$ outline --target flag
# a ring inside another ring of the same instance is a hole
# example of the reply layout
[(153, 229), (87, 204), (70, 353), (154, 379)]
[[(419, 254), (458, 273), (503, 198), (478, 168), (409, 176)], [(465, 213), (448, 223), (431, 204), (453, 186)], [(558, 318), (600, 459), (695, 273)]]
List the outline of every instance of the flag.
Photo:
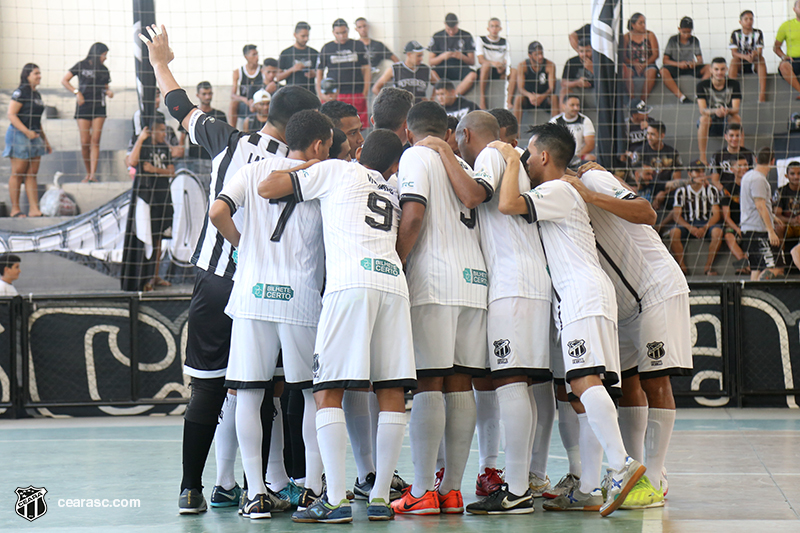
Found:
[(596, 129), (596, 153), (600, 164), (610, 170), (615, 166), (616, 142), (623, 137), (619, 134), (623, 123), (624, 97), (619, 70), (619, 60), (618, 47), (621, 35), (622, 0), (593, 0), (592, 9), (591, 36), (598, 121)]

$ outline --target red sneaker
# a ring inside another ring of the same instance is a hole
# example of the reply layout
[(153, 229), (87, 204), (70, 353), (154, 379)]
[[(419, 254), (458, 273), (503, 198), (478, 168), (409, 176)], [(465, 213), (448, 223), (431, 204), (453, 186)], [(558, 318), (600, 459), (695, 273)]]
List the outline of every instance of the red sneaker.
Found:
[(485, 497), (501, 488), (501, 486), (504, 482), (501, 476), (501, 471), (494, 468), (486, 468), (484, 473), (478, 475), (477, 479), (475, 492), (478, 497)]
[(436, 514), (440, 514), (440, 508), (439, 499), (435, 491), (427, 491), (421, 498), (415, 498), (411, 493), (410, 487), (401, 497), (390, 504), (396, 514), (425, 515)]
[(445, 495), (443, 495), (437, 491), (436, 493), (441, 513), (448, 514), (462, 514), (464, 511), (464, 506), (462, 494), (460, 490), (452, 490)]

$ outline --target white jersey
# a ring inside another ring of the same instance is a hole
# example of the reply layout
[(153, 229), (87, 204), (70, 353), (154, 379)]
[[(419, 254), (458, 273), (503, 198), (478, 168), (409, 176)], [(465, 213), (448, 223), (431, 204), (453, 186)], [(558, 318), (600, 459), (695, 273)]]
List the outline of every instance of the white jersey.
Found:
[(509, 44), (505, 38), (500, 37), (495, 41), (491, 40), (489, 36), (480, 36), (475, 42), (475, 57), (482, 56), (488, 61), (493, 62), (504, 62), (506, 66), (506, 74), (510, 69), (511, 61)]
[(394, 179), (386, 180), (379, 172), (367, 169), (358, 163), (335, 160), (327, 160), (297, 172), (297, 178), (294, 183), (296, 201), (307, 201), (315, 198), (319, 199), (323, 222), (326, 274), (326, 294), (351, 288), (368, 288), (396, 294), (408, 299), (408, 287), (399, 257), (395, 248), (400, 215), (396, 183)]
[[(550, 301), (552, 290), (551, 281), (546, 269), (546, 263), (538, 230), (535, 226), (528, 224), (522, 216), (506, 216), (499, 211), (499, 196), (496, 195), (489, 201), (478, 207), (481, 246), (486, 263), (489, 280), (488, 303), (507, 297), (518, 297)], [(475, 178), (483, 180), (491, 185), (495, 190), (499, 190), (506, 163), (501, 153), (496, 149), (487, 147), (482, 150), (475, 161)], [(520, 194), (530, 189), (530, 181), (524, 168), (520, 164), (519, 179)]]
[(613, 284), (600, 265), (594, 235), (592, 231), (586, 204), (577, 191), (565, 181), (553, 180), (542, 184), (524, 194), (528, 207), (531, 222), (538, 221), (542, 234), (542, 240), (556, 296), (560, 303), (560, 318), (562, 327), (581, 319), (594, 316), (602, 316), (617, 323), (617, 308)]
[(272, 172), (299, 166), (303, 161), (281, 158), (271, 158), (241, 168), (225, 185), (217, 198), (226, 202), (234, 213), (242, 212), (241, 236), (237, 252), (237, 267), (230, 299), (225, 311), (230, 317), (269, 321), (302, 326), (317, 326), (319, 319), (324, 273), (324, 256), (321, 213), (318, 202), (297, 203), (293, 201), (264, 200), (258, 193), (258, 184)]
[[(412, 306), (431, 304), (472, 307), (487, 309), (488, 278), (483, 255), (480, 248), (480, 239), (477, 221), (477, 210), (466, 209), (455, 194), (439, 154), (430, 148), (414, 146), (406, 150), (401, 158), (398, 175), (400, 186), (400, 202), (415, 201), (426, 206), (423, 222), (416, 243), (408, 256), (406, 265)], [(463, 168), (472, 176), (472, 170), (466, 163), (459, 159)], [(489, 183), (478, 180), (486, 187), (491, 197), (493, 190)]]
[[(621, 324), (638, 316), (641, 311), (679, 294), (688, 293), (688, 286), (678, 264), (671, 256), (653, 228), (648, 225), (631, 223), (601, 208), (588, 204), (588, 210), (594, 232), (602, 266), (614, 284), (618, 308), (618, 317)], [(633, 199), (637, 196), (624, 186), (610, 173), (603, 171), (588, 171), (581, 176), (581, 180), (589, 190), (620, 199)]]

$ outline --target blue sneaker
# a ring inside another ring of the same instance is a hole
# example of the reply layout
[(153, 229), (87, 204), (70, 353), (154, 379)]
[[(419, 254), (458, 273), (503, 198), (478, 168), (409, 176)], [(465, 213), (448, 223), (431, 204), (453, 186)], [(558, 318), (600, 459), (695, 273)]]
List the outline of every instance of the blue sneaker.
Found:
[(300, 499), (304, 492), (304, 488), (296, 484), (293, 479), (287, 484), (284, 488), (277, 492), (277, 494), (282, 500), (287, 501), (293, 506), (298, 506)]
[(327, 495), (316, 501), (305, 510), (295, 512), (292, 516), (293, 522), (306, 523), (348, 523), (353, 521), (350, 502), (346, 499), (341, 500), (337, 506), (333, 506), (327, 502)]
[(380, 498), (375, 498), (369, 502), (367, 509), (367, 513), (369, 521), (383, 521), (392, 520), (394, 517), (394, 512), (391, 506), (386, 503), (384, 499)]
[(210, 506), (216, 508), (227, 507), (231, 507), (239, 505), (242, 493), (242, 490), (237, 482), (232, 489), (226, 490), (221, 486), (214, 486), (212, 490), (210, 501)]

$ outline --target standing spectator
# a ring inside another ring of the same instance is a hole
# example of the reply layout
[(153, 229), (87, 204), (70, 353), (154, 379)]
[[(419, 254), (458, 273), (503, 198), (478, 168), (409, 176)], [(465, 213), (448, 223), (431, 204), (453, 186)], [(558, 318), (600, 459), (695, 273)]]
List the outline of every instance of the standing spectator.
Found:
[(21, 273), (20, 265), (21, 261), (19, 256), (7, 253), (0, 254), (0, 296), (4, 296), (13, 297), (19, 294), (15, 287), (11, 284), (18, 279)]
[(732, 178), (730, 182), (722, 191), (723, 198), (720, 199), (724, 223), (724, 238), (729, 249), (736, 260), (733, 264), (736, 268), (736, 274), (749, 274), (750, 270), (746, 255), (741, 247), (742, 232), (740, 227), (741, 217), (740, 193), (742, 176), (750, 170), (751, 162), (740, 156), (739, 160), (731, 161), (730, 170)]
[(711, 67), (712, 78), (700, 81), (697, 85), (697, 102), (700, 114), (698, 129), (698, 145), (700, 153), (700, 159), (707, 163), (707, 144), (710, 131), (719, 135), (727, 123), (742, 123), (739, 112), (742, 96), (739, 82), (728, 78), (726, 60), (721, 57), (717, 57), (712, 60)]
[(691, 236), (700, 240), (710, 237), (711, 241), (709, 248), (707, 260), (703, 271), (706, 276), (717, 276), (717, 272), (712, 268), (715, 257), (721, 245), (723, 232), (719, 223), (721, 219), (721, 212), (719, 204), (719, 191), (708, 183), (705, 164), (699, 160), (695, 160), (691, 165), (689, 169), (690, 184), (680, 188), (675, 193), (673, 213), (676, 225), (670, 232), (670, 248), (683, 273), (688, 272), (684, 259), (684, 248), (683, 241)]
[(640, 13), (634, 13), (629, 20), (628, 27), (629, 32), (623, 36), (621, 44), (623, 75), (628, 88), (629, 95), (635, 100), (634, 91), (634, 79), (643, 79), (641, 98), (645, 102), (655, 85), (658, 74), (658, 67), (656, 63), (659, 55), (659, 45), (655, 34), (647, 29), (645, 16)]
[(248, 44), (243, 47), (243, 55), (247, 63), (233, 71), (233, 82), (231, 92), (231, 103), (229, 113), (229, 124), (235, 128), (240, 117), (244, 119), (248, 116), (254, 93), (264, 86), (264, 79), (261, 67), (259, 63), (259, 55), (256, 45)]
[(315, 93), (315, 70), (319, 51), (307, 45), (311, 27), (307, 22), (301, 21), (296, 24), (294, 32), (295, 43), (281, 52), (279, 59), (279, 73), (276, 77), (276, 81), (286, 80), (286, 85), (298, 85), (310, 91)]
[(331, 101), (338, 100), (338, 83), (332, 78), (324, 78), (320, 84), (321, 97), (320, 99), (322, 103)]
[(442, 79), (434, 85), (434, 95), (437, 102), (444, 107), (447, 114), (454, 117), (459, 120), (472, 111), (480, 109), (478, 105), (472, 101), (458, 95), (457, 90), (453, 83), (446, 79)]
[(786, 171), (787, 184), (777, 189), (773, 198), (774, 211), (776, 218), (782, 222), (785, 229), (783, 240), (784, 250), (789, 250), (795, 267), (800, 269), (800, 162), (793, 161), (788, 164)]
[(746, 173), (742, 178), (740, 197), (742, 241), (750, 263), (751, 280), (771, 279), (783, 274), (783, 262), (780, 247), (780, 239), (776, 230), (771, 201), (771, 191), (767, 177), (770, 167), (774, 165), (774, 154), (769, 146), (760, 149), (757, 155), (755, 168)]
[(578, 55), (569, 59), (566, 63), (563, 70), (562, 75), (560, 95), (560, 101), (561, 105), (565, 105), (567, 95), (575, 89), (585, 89), (594, 87), (594, 74), (592, 54), (592, 49), (590, 41), (584, 39), (579, 41), (578, 46)]
[(521, 123), (523, 110), (544, 108), (549, 105), (551, 116), (558, 114), (559, 108), (559, 101), (554, 97), (556, 80), (555, 64), (544, 57), (542, 43), (533, 40), (528, 47), (528, 59), (520, 63), (516, 70), (517, 81), (516, 85), (519, 93), (515, 98), (513, 105), (514, 113), (518, 123)]
[(764, 39), (762, 30), (753, 28), (754, 18), (753, 11), (745, 10), (740, 15), (739, 21), (742, 29), (734, 30), (731, 34), (729, 47), (731, 51), (732, 57), (730, 68), (730, 79), (737, 79), (740, 66), (743, 74), (751, 74), (756, 70), (759, 78), (759, 102), (766, 102), (766, 91), (767, 71), (765, 61), (763, 57)]
[(398, 57), (394, 55), (392, 51), (381, 42), (370, 38), (369, 33), (370, 26), (367, 20), (363, 17), (358, 17), (355, 22), (355, 28), (360, 38), (359, 38), (366, 50), (366, 56), (371, 68), (373, 78), (376, 78), (379, 72), (379, 68), (382, 61), (389, 60), (393, 63), (397, 63), (400, 61)]
[(726, 144), (724, 148), (712, 156), (710, 170), (711, 183), (724, 193), (726, 190), (730, 193), (729, 185), (733, 182), (734, 175), (733, 166), (739, 159), (746, 159), (748, 166), (748, 170), (755, 162), (755, 157), (752, 151), (743, 146), (743, 133), (741, 125), (737, 123), (733, 123), (726, 126), (724, 137)]
[(356, 159), (356, 152), (363, 143), (364, 139), (361, 132), (365, 124), (361, 120), (359, 111), (352, 105), (342, 101), (336, 100), (326, 102), (320, 107), (319, 111), (327, 116), (333, 121), (334, 127), (343, 131), (347, 137), (350, 148), (350, 160)]
[[(200, 177), (205, 178), (209, 176), (212, 168), (211, 162), (212, 158), (205, 149), (189, 140), (188, 152), (186, 159), (189, 164), (190, 170), (192, 170)], [(213, 108), (211, 105), (213, 98), (213, 88), (210, 82), (206, 81), (201, 81), (196, 88), (196, 96), (200, 104), (198, 108), (206, 115), (222, 122), (227, 122), (227, 116), (223, 111)], [(184, 131), (182, 126), (178, 129)]]
[(349, 38), (349, 28), (345, 20), (339, 18), (333, 22), (333, 33), (335, 40), (327, 43), (323, 46), (319, 54), (316, 67), (316, 93), (321, 97), (321, 82), (327, 68), (327, 77), (333, 78), (338, 84), (338, 100), (353, 105), (357, 110), (362, 124), (368, 124), (366, 97), (369, 90), (371, 79), (371, 69), (366, 54), (366, 49), (363, 43)]
[(579, 43), (583, 41), (584, 42), (591, 44), (591, 24), (589, 23), (570, 33), (568, 37), (570, 45), (575, 52), (579, 52)]
[(459, 19), (454, 13), (448, 13), (445, 18), (445, 29), (435, 33), (432, 37), (429, 45), (430, 55), (429, 61), (434, 70), (442, 80), (449, 80), (458, 84), (456, 88), (457, 95), (465, 95), (473, 85), (477, 77), (476, 73), (472, 68), (475, 64), (475, 43), (471, 34), (459, 28)]
[(278, 60), (271, 58), (266, 58), (263, 62), (262, 70), (263, 82), (263, 88), (272, 96), (279, 88), (277, 77), (279, 70)]
[(624, 161), (630, 161), (634, 158), (634, 153), (640, 151), (647, 139), (648, 115), (652, 110), (652, 106), (648, 106), (643, 100), (634, 100), (629, 103), (629, 116), (624, 123), (626, 134), (626, 140), (625, 151), (621, 154), (620, 159)]
[[(791, 85), (794, 90), (800, 93), (800, 81), (797, 80), (800, 75), (800, 0), (796, 0), (793, 7), (795, 18), (782, 23), (778, 30), (773, 48), (774, 52), (780, 57), (782, 61), (779, 67), (779, 71), (784, 79)], [(786, 54), (782, 50), (782, 45), (785, 40), (786, 44)], [(796, 98), (800, 101), (800, 94)]]
[[(128, 149), (128, 153), (132, 149), (144, 126), (152, 123), (155, 118), (159, 116), (162, 120), (166, 120), (164, 114), (157, 109), (161, 106), (161, 95), (160, 90), (156, 88), (154, 99), (154, 112), (153, 116), (145, 117), (142, 121), (141, 109), (137, 109), (134, 113), (132, 120), (133, 128), (133, 134), (129, 142)], [(166, 126), (166, 137), (165, 142), (170, 146), (171, 154), (173, 160), (183, 158), (185, 151), (184, 147), (186, 135), (182, 130), (180, 138), (179, 138), (172, 127)]]
[(569, 95), (564, 106), (565, 111), (558, 115), (552, 118), (549, 122), (558, 124), (569, 129), (576, 141), (576, 147), (574, 156), (570, 164), (571, 167), (576, 167), (586, 161), (595, 161), (596, 157), (592, 152), (595, 146), (595, 130), (591, 119), (580, 112), (581, 102), (580, 98), (576, 95)]
[(687, 16), (681, 19), (679, 26), (679, 34), (670, 37), (664, 51), (663, 66), (660, 70), (664, 85), (683, 103), (691, 104), (692, 100), (681, 92), (675, 80), (678, 76), (689, 75), (705, 80), (711, 76), (709, 66), (703, 64), (702, 53), (699, 40), (693, 34), (693, 20)]
[(32, 63), (24, 64), (20, 77), (20, 86), (12, 93), (7, 114), (10, 124), (6, 133), (3, 157), (11, 158), (11, 175), (9, 179), (9, 194), (11, 202), (10, 217), (25, 217), (20, 208), (20, 191), (24, 181), (29, 204), (28, 216), (37, 217), (43, 214), (39, 211), (37, 177), (41, 155), (53, 152), (41, 124), (41, 118), (45, 108), (41, 95), (36, 89), (41, 81), (41, 72), (38, 66)]
[(476, 41), (475, 55), (480, 66), (480, 107), (487, 110), (485, 91), (488, 80), (508, 80), (508, 87), (506, 101), (509, 108), (511, 108), (514, 94), (516, 90), (516, 70), (511, 65), (509, 45), (506, 39), (498, 36), (502, 28), (500, 19), (494, 17), (489, 20), (487, 29), (489, 34), (485, 36), (480, 36)]
[(427, 90), (430, 84), (439, 81), (438, 75), (428, 66), (423, 64), (423, 53), (425, 49), (419, 42), (411, 40), (404, 47), (405, 61), (394, 63), (391, 68), (387, 69), (374, 85), (372, 91), (375, 95), (379, 94), (384, 86), (392, 80), (396, 88), (403, 89), (413, 94), (415, 104), (427, 99)]
[(254, 114), (249, 116), (246, 120), (243, 131), (250, 133), (259, 131), (266, 125), (269, 114), (269, 107), (271, 99), (270, 93), (266, 89), (262, 89), (253, 94), (253, 103), (252, 107)]
[[(104, 43), (96, 42), (90, 48), (89, 52), (85, 58), (74, 65), (67, 73), (62, 80), (62, 85), (76, 96), (76, 112), (74, 117), (78, 123), (83, 161), (87, 172), (82, 182), (95, 182), (100, 149), (100, 141), (103, 127), (106, 117), (106, 109), (105, 98), (113, 98), (113, 92), (108, 88), (111, 80), (109, 71), (104, 64), (108, 54), (108, 48)], [(78, 76), (79, 88), (75, 88), (71, 85), (70, 81), (74, 76)]]

